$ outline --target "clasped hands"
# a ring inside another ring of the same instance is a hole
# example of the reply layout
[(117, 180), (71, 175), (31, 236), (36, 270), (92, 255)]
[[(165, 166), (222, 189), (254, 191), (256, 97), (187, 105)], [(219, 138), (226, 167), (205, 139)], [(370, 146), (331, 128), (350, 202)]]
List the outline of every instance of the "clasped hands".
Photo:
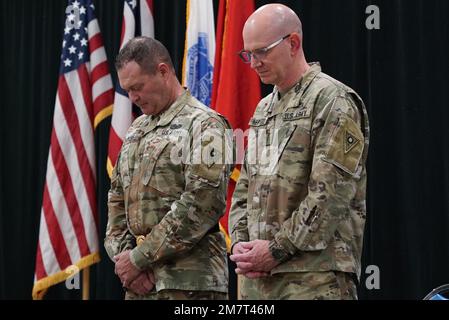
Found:
[[(269, 241), (265, 240), (256, 240), (248, 242), (240, 242), (233, 246), (233, 253), (229, 258), (236, 263), (237, 267), (235, 272), (251, 279), (264, 277), (268, 276), (270, 271), (279, 264), (272, 255), (269, 249)], [(133, 265), (130, 259), (130, 250), (126, 250), (114, 257), (115, 265), (115, 272), (119, 277), (122, 283), (123, 287), (128, 289), (140, 295), (144, 295), (148, 293), (153, 289), (155, 282), (154, 273), (150, 270), (140, 270)]]
[(232, 254), (229, 258), (236, 263), (237, 267), (234, 271), (238, 274), (241, 274), (250, 279), (259, 278), (268, 276), (270, 271), (280, 263), (274, 259), (269, 249), (269, 241), (265, 240), (255, 240), (248, 242), (239, 242), (234, 245)]
[(130, 259), (130, 250), (126, 250), (115, 256), (114, 255), (115, 267), (115, 272), (121, 280), (123, 287), (128, 289), (139, 295), (144, 295), (150, 292), (153, 288), (155, 284), (155, 280), (153, 272), (150, 270), (140, 270), (133, 265)]

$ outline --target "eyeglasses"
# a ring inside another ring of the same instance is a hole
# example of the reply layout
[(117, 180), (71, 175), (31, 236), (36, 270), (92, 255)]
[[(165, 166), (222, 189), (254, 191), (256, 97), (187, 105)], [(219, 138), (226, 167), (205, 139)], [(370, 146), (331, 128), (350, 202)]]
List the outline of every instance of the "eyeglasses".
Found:
[(278, 45), (284, 40), (288, 38), (292, 34), (289, 34), (285, 36), (266, 47), (258, 49), (257, 49), (253, 51), (242, 50), (238, 53), (243, 62), (248, 64), (251, 63), (251, 59), (257, 58), (255, 59), (260, 60), (264, 58), (265, 58), (268, 52), (268, 51), (272, 49)]

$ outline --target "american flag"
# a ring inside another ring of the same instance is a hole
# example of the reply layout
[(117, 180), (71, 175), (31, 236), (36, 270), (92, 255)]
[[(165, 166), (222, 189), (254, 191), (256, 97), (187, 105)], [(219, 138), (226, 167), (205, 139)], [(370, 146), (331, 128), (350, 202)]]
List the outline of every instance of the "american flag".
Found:
[(53, 124), (41, 213), (39, 240), (37, 251), (33, 295), (34, 299), (41, 299), (49, 287), (64, 280), (73, 275), (73, 266), (79, 269), (87, 267), (99, 261), (99, 252), (96, 198), (96, 174), (95, 163), (94, 130), (97, 124), (111, 113), (113, 100), (113, 87), (99, 26), (94, 14), (94, 7), (91, 0), (73, 0), (68, 2), (64, 32), (60, 70), (55, 105)]
[[(114, 100), (114, 109), (111, 122), (109, 141), (107, 169), (109, 176), (112, 176), (112, 171), (115, 164), (126, 133), (134, 118), (132, 104), (127, 94), (120, 86), (117, 82)], [(124, 7), (122, 27), (120, 43), (120, 49), (131, 39), (138, 35), (154, 37), (153, 2), (152, 0), (125, 0)]]

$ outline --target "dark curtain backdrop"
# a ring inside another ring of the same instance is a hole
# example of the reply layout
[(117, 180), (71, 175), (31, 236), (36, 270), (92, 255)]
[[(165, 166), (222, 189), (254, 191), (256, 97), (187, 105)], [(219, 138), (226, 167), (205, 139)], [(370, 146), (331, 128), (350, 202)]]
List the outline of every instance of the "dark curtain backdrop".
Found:
[[(449, 0), (377, 0), (292, 0), (283, 2), (299, 13), (303, 23), (305, 52), (308, 61), (320, 61), (324, 71), (355, 89), (363, 98), (367, 106), (371, 124), (371, 139), (369, 159), (368, 212), (363, 255), (362, 282), (359, 289), (360, 299), (421, 299), (434, 287), (449, 282), (449, 205), (447, 196), (449, 187), (449, 113), (448, 109), (449, 75)], [(2, 89), (0, 131), (0, 299), (30, 299), (32, 286), (42, 198), (57, 83), (66, 1), (44, 0), (0, 0), (0, 80)], [(181, 71), (185, 32), (185, 1), (169, 0), (155, 0), (155, 36), (166, 45), (172, 56), (179, 76)], [(94, 1), (110, 64), (118, 52), (122, 15), (122, 1)], [(98, 175), (98, 203), (100, 210), (100, 244), (103, 240), (107, 217), (106, 199), (109, 182), (105, 169), (110, 118), (101, 123), (96, 132)], [(91, 269), (91, 299), (122, 299), (123, 293), (112, 266), (102, 248), (102, 261)], [(372, 3), (380, 8), (380, 30), (367, 30), (365, 26), (365, 8)], [(80, 290), (69, 291), (60, 285), (49, 289), (46, 299), (80, 299)], [(367, 290), (365, 268), (374, 264), (380, 269), (380, 289)], [(263, 95), (270, 91), (270, 86), (263, 86)], [(256, 6), (271, 2), (256, 0)]]

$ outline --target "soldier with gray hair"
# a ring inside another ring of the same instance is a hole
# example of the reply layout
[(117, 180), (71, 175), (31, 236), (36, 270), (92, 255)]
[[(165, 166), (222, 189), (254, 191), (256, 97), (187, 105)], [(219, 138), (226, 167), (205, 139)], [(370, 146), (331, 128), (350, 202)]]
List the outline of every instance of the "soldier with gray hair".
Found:
[(142, 110), (143, 114), (134, 121), (127, 133), (111, 178), (111, 188), (108, 195), (108, 222), (104, 244), (108, 254), (115, 263), (115, 271), (126, 290), (126, 299), (227, 299), (228, 285), (228, 271), (225, 239), (217, 224), (225, 209), (227, 184), (230, 174), (231, 166), (224, 160), (226, 152), (232, 150), (231, 140), (225, 138), (225, 131), (230, 128), (228, 122), (220, 115), (202, 104), (180, 85), (167, 50), (159, 41), (146, 37), (131, 39), (120, 51), (116, 61), (120, 85), (128, 94), (130, 100)]
[(322, 72), (319, 63), (307, 63), (304, 55), (302, 26), (300, 20), (294, 11), (282, 4), (269, 4), (258, 9), (246, 21), (243, 31), (244, 48), (239, 56), (256, 71), (263, 83), (275, 85), (273, 92), (261, 100), (250, 122), (249, 146), (237, 185), (233, 196), (229, 222), (232, 244), (231, 260), (235, 261), (237, 266), (236, 272), (244, 276), (241, 280), (241, 298), (246, 299), (357, 299), (356, 283), (361, 273), (361, 258), (366, 209), (366, 167), (369, 139), (369, 126), (367, 113), (362, 100), (352, 89)]

